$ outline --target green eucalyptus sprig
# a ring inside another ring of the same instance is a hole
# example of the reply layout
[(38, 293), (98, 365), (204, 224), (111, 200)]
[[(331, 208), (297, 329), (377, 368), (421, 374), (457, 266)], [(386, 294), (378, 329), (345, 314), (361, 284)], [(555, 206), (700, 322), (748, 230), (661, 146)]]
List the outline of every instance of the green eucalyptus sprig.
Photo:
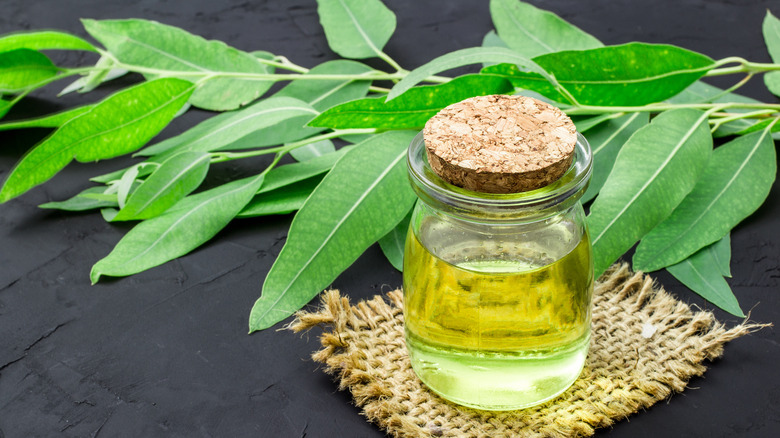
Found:
[[(301, 308), (377, 241), (393, 266), (400, 267), (410, 210), (416, 199), (405, 177), (404, 156), (414, 132), (443, 107), (475, 95), (526, 93), (548, 100), (566, 111), (590, 142), (594, 156), (594, 175), (582, 202), (592, 202), (588, 219), (598, 275), (639, 241), (633, 260), (634, 269), (652, 271), (664, 268), (710, 302), (738, 316), (744, 315), (724, 278), (729, 276), (730, 230), (763, 203), (776, 176), (774, 139), (780, 129), (780, 105), (751, 100), (733, 92), (757, 75), (763, 75), (768, 89), (780, 96), (780, 21), (767, 12), (763, 32), (773, 63), (756, 63), (735, 57), (718, 60), (676, 46), (638, 43), (609, 46), (551, 13), (516, 0), (490, 0), (495, 30), (487, 33), (482, 47), (467, 48), (443, 55), (409, 72), (382, 50), (397, 26), (394, 13), (378, 0), (317, 0), (320, 21), (331, 49), (343, 58), (307, 69), (281, 56), (262, 51), (248, 53), (157, 22), (142, 20), (83, 20), (84, 28), (102, 47), (68, 34), (53, 31), (20, 33), (0, 37), (0, 118), (32, 91), (65, 78), (79, 77), (62, 92), (87, 92), (128, 71), (143, 74), (145, 81), (112, 94), (100, 102), (29, 120), (0, 123), (0, 130), (42, 127), (57, 129), (29, 151), (9, 173), (0, 192), (0, 202), (6, 202), (47, 181), (72, 160), (88, 162), (134, 152), (145, 159), (123, 170), (91, 179), (98, 184), (65, 201), (44, 203), (41, 207), (68, 210), (99, 209), (107, 222), (139, 221), (92, 270), (90, 279), (134, 274), (184, 255), (210, 239), (233, 219), (296, 212), (285, 244), (268, 275), (249, 319), (250, 331), (267, 328)], [(256, 175), (198, 191), (212, 164), (262, 155), (274, 156), (270, 164)], [(190, 107), (223, 112), (174, 137), (147, 145), (172, 119)], [(100, 55), (95, 65), (72, 68), (56, 66), (41, 50), (87, 50)], [(733, 86), (723, 91), (699, 80), (706, 76), (739, 75)], [(479, 72), (452, 78), (440, 75), (450, 69), (481, 64)], [(390, 66), (385, 72), (354, 60), (378, 57)], [(272, 84), (289, 80), (289, 84), (267, 97)], [(713, 148), (713, 138), (729, 136), (731, 141)], [(298, 162), (280, 165), (287, 154)]]

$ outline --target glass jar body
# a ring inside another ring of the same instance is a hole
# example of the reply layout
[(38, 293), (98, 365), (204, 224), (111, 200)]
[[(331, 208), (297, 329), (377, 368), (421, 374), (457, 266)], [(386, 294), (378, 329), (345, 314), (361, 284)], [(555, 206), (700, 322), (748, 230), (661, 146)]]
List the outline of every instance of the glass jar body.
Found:
[[(525, 198), (521, 205), (480, 205), (480, 195), (469, 191), (469, 203), (453, 203), (419, 185), (414, 188), (421, 195), (413, 213), (406, 244), (404, 262), (404, 310), (406, 342), (414, 371), (431, 390), (456, 403), (480, 409), (503, 410), (525, 408), (553, 398), (570, 386), (581, 372), (589, 346), (593, 274), (592, 253), (583, 210), (576, 200), (584, 189), (584, 185), (558, 202), (530, 205), (526, 202), (537, 195), (520, 195), (503, 199)], [(491, 196), (485, 200), (488, 204), (501, 196)], [(444, 189), (458, 191), (445, 185)]]

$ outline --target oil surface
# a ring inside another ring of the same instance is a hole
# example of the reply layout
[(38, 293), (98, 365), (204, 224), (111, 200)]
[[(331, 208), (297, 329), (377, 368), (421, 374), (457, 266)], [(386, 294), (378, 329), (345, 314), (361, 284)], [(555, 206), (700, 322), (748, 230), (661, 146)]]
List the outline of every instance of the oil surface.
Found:
[(425, 247), (436, 248), (436, 242), (427, 242), (423, 247), (414, 232), (409, 232), (404, 265), (404, 310), (407, 344), (415, 372), (433, 391), (454, 402), (481, 409), (501, 410), (522, 408), (543, 402), (563, 392), (579, 375), (587, 353), (590, 331), (590, 307), (593, 279), (589, 240), (585, 234), (567, 253), (557, 255), (538, 250), (541, 245), (495, 243), (488, 241), (462, 241), (454, 248), (438, 248), (436, 256)]

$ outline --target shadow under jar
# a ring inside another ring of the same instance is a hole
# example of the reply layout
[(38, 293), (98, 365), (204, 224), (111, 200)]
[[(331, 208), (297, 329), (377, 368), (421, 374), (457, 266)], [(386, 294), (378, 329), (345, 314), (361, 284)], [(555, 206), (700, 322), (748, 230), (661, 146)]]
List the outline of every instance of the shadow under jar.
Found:
[(419, 199), (414, 210), (406, 243), (403, 272), (405, 336), (414, 371), (432, 391), (455, 403), (483, 410), (507, 410), (525, 408), (552, 399), (567, 389), (581, 372), (589, 348), (593, 273), (592, 252), (580, 198), (587, 187), (591, 172), (592, 155), (587, 141), (578, 133), (572, 164), (556, 182), (532, 191), (508, 194), (492, 194), (466, 190), (449, 184), (430, 168), (421, 132), (411, 144), (408, 154), (408, 168), (410, 179)]

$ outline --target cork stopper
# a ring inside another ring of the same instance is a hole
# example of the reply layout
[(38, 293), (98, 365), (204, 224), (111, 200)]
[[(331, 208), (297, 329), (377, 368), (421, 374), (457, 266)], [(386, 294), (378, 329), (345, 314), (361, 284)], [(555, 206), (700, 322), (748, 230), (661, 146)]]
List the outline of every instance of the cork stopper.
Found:
[(546, 186), (561, 177), (569, 167), (573, 159), (577, 137), (575, 125), (560, 109), (533, 98), (522, 96), (491, 95), (474, 97), (451, 105), (443, 109), (426, 123), (423, 134), (429, 162), (434, 172), (450, 183), (468, 190), (490, 193), (513, 193), (533, 190)]

